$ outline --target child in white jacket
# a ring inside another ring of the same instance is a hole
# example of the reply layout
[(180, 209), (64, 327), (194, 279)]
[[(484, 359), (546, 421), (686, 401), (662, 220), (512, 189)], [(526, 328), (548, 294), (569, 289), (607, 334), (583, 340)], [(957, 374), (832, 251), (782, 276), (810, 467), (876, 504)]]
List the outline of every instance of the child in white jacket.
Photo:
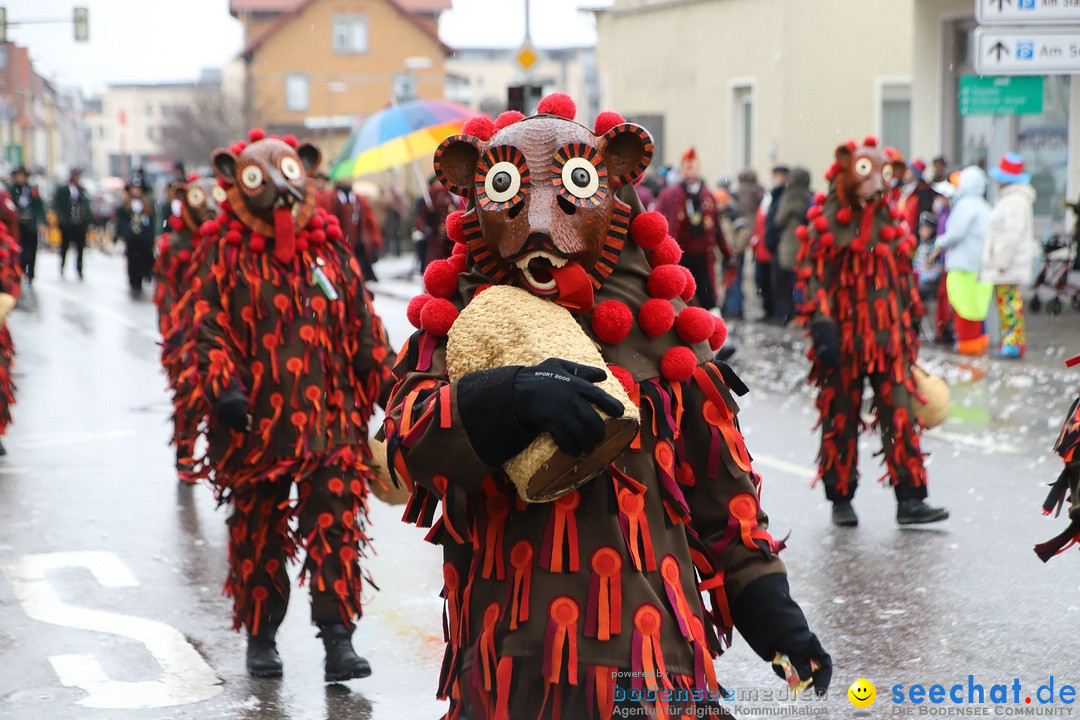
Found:
[(992, 210), (981, 264), (980, 281), (993, 283), (1001, 327), (1000, 357), (1017, 359), (1022, 357), (1026, 350), (1023, 303), (1018, 286), (1030, 283), (1037, 255), (1037, 249), (1033, 226), (1033, 205), (1036, 193), (1030, 182), (1030, 174), (1025, 172), (1022, 157), (1016, 153), (1005, 153), (997, 167), (991, 169), (988, 174), (998, 182), (1000, 190), (998, 198)]

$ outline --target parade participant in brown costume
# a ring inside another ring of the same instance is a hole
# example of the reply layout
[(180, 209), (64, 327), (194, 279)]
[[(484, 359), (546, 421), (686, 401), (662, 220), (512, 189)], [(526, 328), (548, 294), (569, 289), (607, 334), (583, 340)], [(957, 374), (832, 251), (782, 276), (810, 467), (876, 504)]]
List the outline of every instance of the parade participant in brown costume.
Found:
[[(6, 433), (7, 426), (12, 422), (11, 407), (15, 402), (15, 387), (12, 376), (12, 371), (15, 351), (13, 340), (6, 322), (10, 312), (14, 308), (21, 289), (21, 253), (18, 241), (18, 209), (7, 189), (0, 188), (0, 438)], [(0, 443), (0, 456), (6, 455), (6, 449)]]
[[(1043, 515), (1059, 515), (1066, 496), (1069, 500), (1068, 514), (1070, 522), (1064, 531), (1050, 540), (1035, 546), (1035, 552), (1043, 562), (1047, 562), (1051, 557), (1062, 552), (1080, 541), (1080, 395), (1071, 405), (1054, 446), (1053, 450), (1063, 461), (1064, 467), (1052, 487), (1043, 505)], [(1067, 367), (1080, 366), (1080, 356), (1076, 356), (1065, 362)]]
[[(405, 520), (431, 529), (427, 540), (443, 546), (446, 649), (438, 693), (451, 702), (447, 718), (610, 718), (625, 709), (698, 717), (721, 713), (713, 660), (736, 627), (759, 656), (775, 659), (824, 692), (831, 674), (830, 660), (789, 593), (785, 569), (759, 503), (759, 482), (738, 427), (731, 389), (742, 387), (730, 369), (711, 360), (727, 333), (724, 324), (703, 308), (686, 306), (695, 289), (662, 214), (644, 212), (632, 187), (651, 159), (653, 142), (645, 130), (608, 111), (598, 116), (592, 130), (572, 122), (576, 110), (568, 96), (546, 97), (533, 118), (509, 111), (496, 120), (474, 119), (435, 152), (436, 173), (452, 192), (467, 198), (469, 210), (448, 217), (448, 233), (455, 244), (451, 259), (434, 262), (425, 274), (426, 293), (410, 302), (409, 317), (419, 328), (399, 355), (398, 380), (384, 427), (390, 468), (412, 491)], [(521, 344), (524, 356), (546, 357), (545, 329), (562, 339), (569, 328), (546, 324), (564, 316), (599, 364), (554, 357), (535, 363), (461, 373), (461, 332), (495, 311), (484, 341), (464, 349), (485, 355)], [(549, 464), (564, 469), (541, 493), (510, 471), (540, 443), (553, 442), (558, 451), (533, 479), (543, 477)], [(603, 462), (629, 416), (632, 430), (611, 462)], [(601, 388), (617, 377), (625, 403)], [(517, 293), (530, 302), (500, 307), (500, 298)], [(703, 608), (701, 592), (711, 597), (711, 611)]]
[(824, 482), (827, 498), (833, 503), (832, 520), (839, 526), (858, 524), (851, 503), (858, 479), (857, 450), (864, 387), (868, 381), (874, 393), (875, 423), (881, 431), (888, 482), (893, 486), (898, 503), (897, 520), (900, 524), (925, 523), (948, 518), (947, 510), (926, 505), (927, 483), (920, 442), (921, 425), (913, 411), (915, 381), (912, 369), (920, 346), (916, 324), (923, 312), (910, 262), (917, 242), (886, 197), (897, 164), (871, 137), (858, 146), (852, 141), (836, 148), (836, 161), (827, 174), (829, 195), (819, 195), (806, 215), (810, 224), (797, 230), (801, 243), (796, 265), (803, 293), (801, 321), (808, 325), (813, 342), (807, 358), (813, 362), (809, 380), (819, 386), (817, 402), (822, 432), (818, 477)]
[[(178, 358), (174, 348), (182, 341), (186, 328), (190, 323), (190, 307), (177, 303), (188, 289), (187, 279), (192, 267), (193, 253), (204, 237), (215, 238), (219, 235), (221, 206), (226, 200), (225, 190), (214, 177), (201, 177), (192, 174), (184, 183), (174, 183), (168, 190), (170, 213), (166, 223), (166, 231), (159, 237), (157, 245), (158, 254), (154, 267), (155, 284), (154, 301), (158, 311), (159, 328), (163, 341), (161, 360), (171, 387), (175, 387), (180, 373), (187, 364), (186, 358)], [(190, 428), (191, 422), (175, 422), (175, 417), (182, 394), (173, 392), (174, 430), (173, 443), (176, 448), (177, 469), (182, 481), (190, 482), (189, 470), (194, 451), (194, 433), (180, 433), (183, 427)]]
[(301, 581), (310, 584), (312, 618), (326, 647), (325, 677), (328, 682), (368, 676), (371, 667), (352, 650), (351, 637), (361, 610), (361, 585), (368, 577), (359, 564), (366, 545), (367, 425), (375, 403), (389, 393), (393, 354), (336, 219), (317, 209), (309, 175), (320, 162), (316, 146), (252, 130), (250, 140), (213, 152), (212, 163), (227, 195), (217, 235), (203, 239), (184, 304), (191, 303), (184, 341), (175, 351), (184, 364), (176, 385), (183, 395), (178, 418), (192, 417), (206, 433), (210, 450), (197, 460), (192, 475), (209, 477), (233, 513), (229, 519), (229, 575), (224, 589), (234, 602), (233, 627), (248, 630), (247, 670), (255, 676), (278, 676), (283, 671), (273, 638), (286, 610), (291, 587), (286, 562), (306, 552)]

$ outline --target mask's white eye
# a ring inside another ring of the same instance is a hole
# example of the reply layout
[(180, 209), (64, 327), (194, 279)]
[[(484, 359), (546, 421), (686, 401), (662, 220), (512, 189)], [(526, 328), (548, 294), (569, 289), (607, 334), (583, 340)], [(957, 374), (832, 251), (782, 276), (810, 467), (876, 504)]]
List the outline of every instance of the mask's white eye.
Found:
[(855, 169), (856, 173), (862, 176), (867, 176), (873, 171), (873, 161), (869, 158), (864, 157), (858, 159), (855, 164)]
[(227, 199), (227, 194), (225, 190), (219, 186), (215, 186), (211, 188), (211, 193), (214, 199), (219, 203), (225, 202)]
[(292, 180), (299, 179), (302, 175), (302, 170), (300, 165), (295, 158), (290, 157), (286, 157), (282, 159), (280, 166), (282, 172), (287, 179)]
[(189, 206), (198, 207), (202, 206), (206, 199), (204, 191), (200, 188), (191, 188), (187, 194), (187, 199)]
[(506, 202), (513, 198), (521, 188), (521, 176), (518, 168), (513, 162), (503, 161), (493, 165), (486, 175), (484, 180), (485, 192), (490, 200), (496, 202)]
[(885, 165), (881, 172), (883, 178), (886, 182), (890, 181), (893, 177), (893, 169), (891, 165)]
[(263, 174), (260, 168), (254, 165), (249, 165), (243, 169), (241, 176), (241, 180), (246, 187), (253, 190), (259, 188), (263, 182)]
[(587, 159), (580, 157), (570, 158), (563, 166), (561, 173), (563, 186), (574, 196), (580, 199), (586, 199), (595, 195), (599, 187), (599, 177), (596, 167)]

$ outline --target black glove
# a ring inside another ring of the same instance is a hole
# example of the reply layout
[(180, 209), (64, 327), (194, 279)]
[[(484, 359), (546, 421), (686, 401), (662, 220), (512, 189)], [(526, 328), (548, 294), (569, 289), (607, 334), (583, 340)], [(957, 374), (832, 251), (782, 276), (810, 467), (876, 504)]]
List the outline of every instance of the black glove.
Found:
[(816, 356), (823, 366), (830, 369), (834, 369), (840, 367), (840, 352), (838, 335), (834, 323), (830, 320), (821, 320), (812, 324), (810, 330)]
[(605, 423), (593, 405), (613, 417), (620, 417), (624, 411), (622, 403), (594, 384), (606, 378), (606, 370), (556, 358), (549, 358), (538, 365), (519, 369), (514, 382), (514, 408), (519, 423), (525, 430), (536, 433), (549, 433), (559, 449), (570, 455), (579, 456), (589, 453), (604, 439)]
[[(815, 634), (811, 632), (801, 609), (790, 595), (787, 576), (781, 572), (760, 577), (745, 587), (735, 599), (732, 614), (735, 626), (754, 651), (766, 661), (772, 662), (778, 652), (787, 656), (793, 667), (802, 679), (812, 678), (815, 692), (822, 696), (831, 682), (832, 664), (830, 655), (824, 650)], [(774, 665), (774, 671), (783, 678), (783, 669)]]
[(249, 430), (248, 403), (246, 396), (239, 390), (226, 390), (217, 400), (215, 404), (215, 412), (220, 423), (227, 428), (239, 432), (245, 432)]

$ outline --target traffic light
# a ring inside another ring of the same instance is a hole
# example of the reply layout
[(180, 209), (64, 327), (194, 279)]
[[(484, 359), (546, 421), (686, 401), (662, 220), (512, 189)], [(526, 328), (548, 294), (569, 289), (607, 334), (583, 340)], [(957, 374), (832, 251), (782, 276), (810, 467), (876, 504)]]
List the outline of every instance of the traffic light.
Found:
[(75, 41), (84, 42), (88, 41), (89, 32), (88, 21), (88, 9), (85, 7), (75, 7), (73, 11), (74, 37)]

